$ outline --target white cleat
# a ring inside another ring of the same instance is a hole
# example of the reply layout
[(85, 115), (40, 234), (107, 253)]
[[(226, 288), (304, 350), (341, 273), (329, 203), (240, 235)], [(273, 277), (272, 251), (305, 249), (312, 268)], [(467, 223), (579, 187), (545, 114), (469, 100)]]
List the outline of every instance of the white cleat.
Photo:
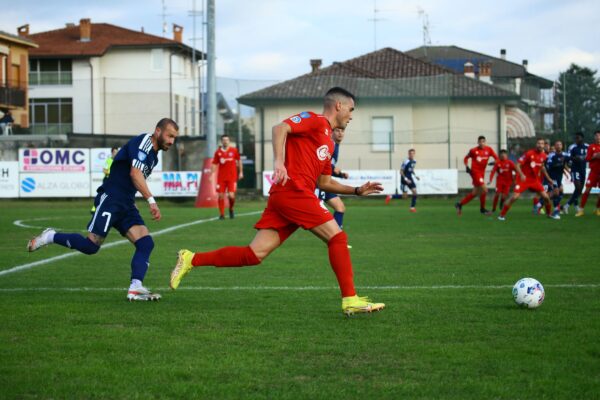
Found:
[(27, 247), (28, 251), (31, 252), (35, 251), (42, 247), (52, 243), (49, 239), (49, 236), (52, 235), (52, 236), (57, 232), (52, 228), (47, 228), (39, 235), (29, 240)]
[(562, 209), (565, 215), (568, 215), (569, 213), (569, 207), (570, 207), (568, 203), (564, 205), (563, 205)]
[(498, 220), (500, 221), (504, 221), (506, 220), (504, 216), (500, 215), (499, 217), (498, 215)]
[(142, 286), (132, 289), (128, 289), (127, 300), (130, 301), (156, 301), (160, 300), (162, 296), (160, 294), (154, 293)]

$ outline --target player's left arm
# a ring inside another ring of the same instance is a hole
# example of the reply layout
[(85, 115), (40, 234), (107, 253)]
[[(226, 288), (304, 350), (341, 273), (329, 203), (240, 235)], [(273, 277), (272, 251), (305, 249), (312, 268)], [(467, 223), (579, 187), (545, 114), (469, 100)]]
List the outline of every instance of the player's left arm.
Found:
[(335, 180), (331, 179), (331, 175), (322, 174), (319, 177), (317, 182), (318, 186), (322, 191), (330, 193), (351, 195), (354, 194), (360, 196), (365, 196), (374, 193), (380, 193), (383, 189), (382, 185), (378, 182), (368, 182), (359, 187), (354, 187), (341, 184)]
[(141, 170), (133, 166), (132, 166), (130, 170), (130, 176), (134, 186), (141, 194), (148, 203), (153, 220), (157, 221), (161, 219), (161, 214), (158, 206), (148, 187), (147, 183)]
[(543, 175), (547, 180), (550, 186), (553, 187), (553, 181), (548, 172), (545, 165), (542, 165), (541, 170), (541, 172)]

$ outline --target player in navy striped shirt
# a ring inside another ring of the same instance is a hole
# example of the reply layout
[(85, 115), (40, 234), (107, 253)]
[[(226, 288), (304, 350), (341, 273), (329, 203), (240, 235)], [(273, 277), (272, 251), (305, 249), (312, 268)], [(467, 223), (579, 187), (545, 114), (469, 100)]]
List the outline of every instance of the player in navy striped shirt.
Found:
[(163, 118), (157, 124), (153, 134), (143, 134), (133, 138), (119, 150), (113, 161), (108, 179), (98, 189), (94, 204), (96, 209), (88, 226), (87, 238), (78, 233), (60, 233), (51, 228), (46, 229), (38, 236), (29, 241), (27, 249), (31, 252), (52, 243), (77, 250), (88, 255), (96, 254), (113, 226), (134, 245), (136, 249), (131, 262), (131, 282), (126, 299), (132, 301), (159, 300), (161, 296), (151, 292), (142, 285), (143, 280), (149, 266), (150, 255), (155, 245), (135, 204), (135, 194), (139, 191), (148, 204), (153, 220), (161, 220), (161, 214), (158, 206), (148, 187), (146, 180), (158, 162), (158, 154), (160, 150), (167, 151), (173, 144), (178, 134), (178, 125), (170, 118)]

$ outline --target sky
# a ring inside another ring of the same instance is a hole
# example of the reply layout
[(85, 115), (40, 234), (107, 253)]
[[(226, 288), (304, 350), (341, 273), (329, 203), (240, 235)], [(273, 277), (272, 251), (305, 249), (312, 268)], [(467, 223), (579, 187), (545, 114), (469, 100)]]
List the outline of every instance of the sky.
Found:
[[(322, 59), (325, 66), (359, 56), (386, 46), (405, 51), (423, 45), (423, 21), (419, 9), (428, 15), (431, 45), (455, 45), (495, 56), (505, 47), (509, 60), (519, 63), (524, 59), (529, 59), (529, 72), (554, 80), (571, 62), (600, 70), (600, 33), (595, 29), (600, 11), (600, 1), (596, 0), (452, 0), (301, 0), (216, 0), (216, 22), (217, 76), (238, 79), (244, 89), (293, 78), (310, 71), (309, 59)], [(20, 0), (3, 6), (0, 15), (0, 30), (15, 33), (18, 26), (28, 23), (32, 33), (61, 28), (68, 22), (77, 22), (82, 18), (113, 24), (162, 36), (162, 0), (51, 0)], [(184, 41), (191, 46), (193, 35), (192, 0), (165, 0), (168, 28), (167, 36), (172, 37), (172, 23), (184, 26)], [(197, 20), (197, 38), (202, 37), (200, 16)], [(199, 12), (203, 0), (196, 0)], [(202, 47), (198, 38), (197, 48)]]

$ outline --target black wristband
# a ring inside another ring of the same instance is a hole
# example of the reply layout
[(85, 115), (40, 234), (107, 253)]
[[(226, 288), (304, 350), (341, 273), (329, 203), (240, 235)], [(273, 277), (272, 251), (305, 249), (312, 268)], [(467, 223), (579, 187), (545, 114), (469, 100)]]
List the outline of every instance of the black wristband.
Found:
[(359, 196), (360, 195), (359, 192), (359, 187), (355, 187), (354, 191), (355, 195)]

